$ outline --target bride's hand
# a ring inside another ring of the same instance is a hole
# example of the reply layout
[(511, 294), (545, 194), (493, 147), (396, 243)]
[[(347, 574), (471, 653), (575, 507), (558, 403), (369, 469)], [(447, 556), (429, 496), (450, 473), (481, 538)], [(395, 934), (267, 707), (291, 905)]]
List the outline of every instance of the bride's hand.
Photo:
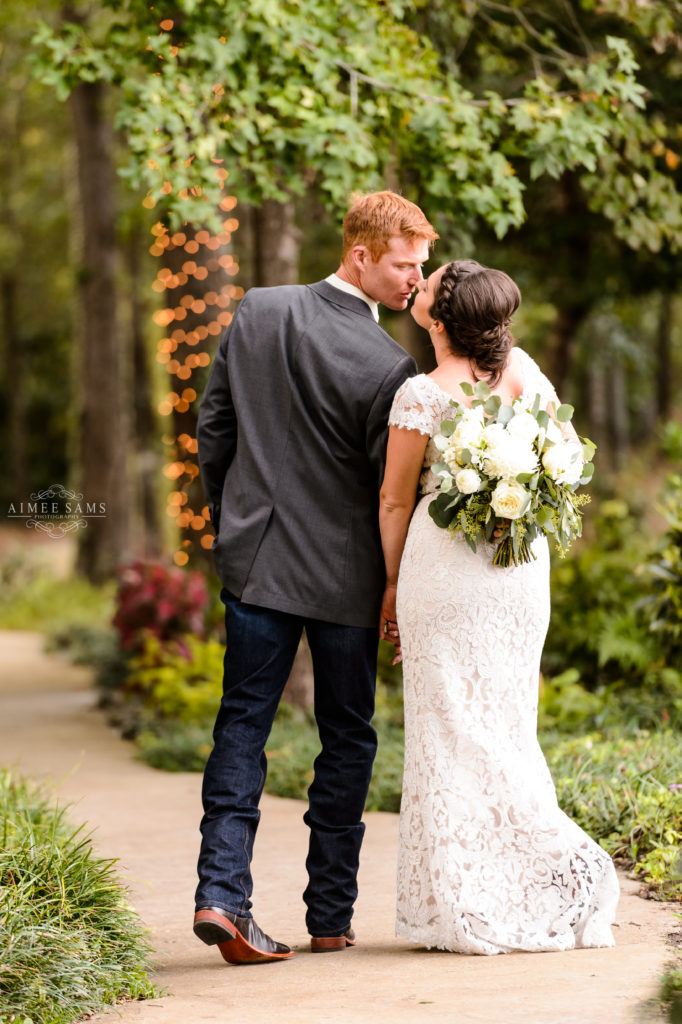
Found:
[(392, 661), (393, 666), (402, 660), (402, 655), (400, 638), (396, 615), (396, 585), (387, 585), (383, 596), (380, 617), (380, 638), (392, 644), (395, 649), (395, 655)]

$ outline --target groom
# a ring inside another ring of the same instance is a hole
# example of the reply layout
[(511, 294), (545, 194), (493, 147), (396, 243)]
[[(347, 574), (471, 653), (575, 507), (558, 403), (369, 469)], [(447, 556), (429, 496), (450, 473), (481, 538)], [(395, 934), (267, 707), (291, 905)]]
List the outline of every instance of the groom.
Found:
[(261, 931), (250, 914), (252, 886), (250, 866), (266, 769), (264, 748), (304, 627), (313, 661), (315, 713), (321, 744), (304, 819), (310, 829), (306, 920), (313, 952), (339, 950), (356, 943), (350, 924), (357, 891), (357, 872), (364, 825), (361, 821), (376, 748), (372, 719), (377, 661), (377, 630), (384, 575), (377, 517), (389, 409), (396, 390), (416, 370), (413, 360), (378, 326), (378, 302), (394, 310), (405, 309), (437, 235), (419, 208), (394, 192), (383, 191), (356, 198), (343, 220), (343, 259), (337, 272), (315, 284), (249, 290), (220, 343), (200, 408), (198, 431), (199, 460), (215, 533), (214, 556), (226, 611), (226, 646), (223, 695), (214, 731), (215, 746), (206, 765), (194, 931), (206, 944), (217, 944), (226, 962), (241, 963), (286, 959), (294, 952)]

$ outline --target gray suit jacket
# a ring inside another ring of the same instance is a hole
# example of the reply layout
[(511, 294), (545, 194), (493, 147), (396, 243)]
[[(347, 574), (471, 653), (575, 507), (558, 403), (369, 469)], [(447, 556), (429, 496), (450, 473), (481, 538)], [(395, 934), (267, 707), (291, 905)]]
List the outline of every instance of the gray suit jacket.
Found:
[(378, 525), (378, 495), (383, 473), (388, 415), (394, 394), (402, 382), (417, 371), (413, 360), (374, 320), (367, 304), (323, 281), (309, 286), (288, 286), (252, 289), (245, 295), (232, 322), (221, 339), (200, 408), (198, 430), (199, 463), (216, 535), (213, 547), (216, 568), (224, 586), (247, 603), (335, 623), (367, 627), (377, 626), (384, 573)]

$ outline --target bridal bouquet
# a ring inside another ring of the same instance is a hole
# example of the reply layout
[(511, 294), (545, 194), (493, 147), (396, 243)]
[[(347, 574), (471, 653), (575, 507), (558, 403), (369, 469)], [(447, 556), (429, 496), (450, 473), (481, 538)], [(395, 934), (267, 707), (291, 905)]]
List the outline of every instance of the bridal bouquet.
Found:
[[(586, 438), (582, 443), (565, 438), (557, 422), (541, 406), (539, 394), (532, 403), (517, 398), (511, 406), (503, 405), (483, 381), (473, 386), (467, 383), (460, 384), (464, 393), (474, 399), (469, 407), (453, 402), (454, 416), (442, 423), (434, 442), (442, 455), (442, 461), (432, 464), (431, 471), (439, 479), (439, 494), (429, 505), (429, 513), (436, 524), (454, 533), (460, 531), (474, 552), (479, 539), (494, 541), (494, 531), (508, 521), (494, 556), (494, 564), (505, 567), (531, 561), (534, 557), (530, 545), (541, 534), (552, 535), (562, 556), (574, 538), (581, 535), (581, 507), (590, 497), (576, 494), (577, 488), (592, 479), (595, 445)], [(574, 411), (572, 406), (565, 404), (553, 409), (558, 423), (569, 423)]]

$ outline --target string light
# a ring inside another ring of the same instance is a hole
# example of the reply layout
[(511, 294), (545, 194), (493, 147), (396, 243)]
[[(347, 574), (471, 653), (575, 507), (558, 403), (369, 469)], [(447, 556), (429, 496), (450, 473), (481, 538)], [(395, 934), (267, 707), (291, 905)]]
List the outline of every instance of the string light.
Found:
[[(233, 255), (220, 251), (231, 242), (232, 236), (239, 226), (238, 218), (231, 216), (222, 223), (222, 231), (214, 235), (204, 227), (194, 232), (190, 224), (172, 234), (160, 220), (150, 229), (153, 239), (149, 252), (164, 262), (151, 285), (153, 292), (166, 295), (166, 306), (153, 314), (154, 323), (166, 331), (158, 343), (156, 358), (169, 375), (170, 390), (158, 403), (158, 413), (163, 417), (180, 417), (189, 413), (198, 397), (197, 389), (191, 385), (193, 373), (210, 365), (211, 357), (207, 347), (231, 322), (234, 306), (244, 294), (243, 289), (224, 280), (239, 273), (239, 264)], [(208, 505), (199, 510), (190, 507), (190, 494), (196, 495), (196, 484), (199, 474), (196, 437), (183, 430), (176, 434), (172, 428), (163, 435), (164, 444), (169, 448), (169, 460), (163, 468), (164, 476), (173, 483), (167, 498), (166, 514), (174, 522), (180, 533), (179, 545), (173, 556), (174, 564), (183, 566), (189, 563), (193, 551), (208, 551), (213, 541)], [(222, 212), (231, 213), (237, 205), (236, 197), (225, 194), (219, 205)], [(219, 161), (214, 161), (216, 175), (221, 189), (225, 189), (228, 173)], [(204, 294), (196, 285), (219, 273), (220, 280), (208, 282)], [(166, 180), (160, 190), (165, 196), (173, 192), (173, 184)], [(174, 23), (169, 19), (161, 23), (163, 31), (170, 31)], [(152, 209), (157, 201), (149, 196), (142, 203)], [(192, 189), (191, 193), (197, 195), (201, 190)]]

